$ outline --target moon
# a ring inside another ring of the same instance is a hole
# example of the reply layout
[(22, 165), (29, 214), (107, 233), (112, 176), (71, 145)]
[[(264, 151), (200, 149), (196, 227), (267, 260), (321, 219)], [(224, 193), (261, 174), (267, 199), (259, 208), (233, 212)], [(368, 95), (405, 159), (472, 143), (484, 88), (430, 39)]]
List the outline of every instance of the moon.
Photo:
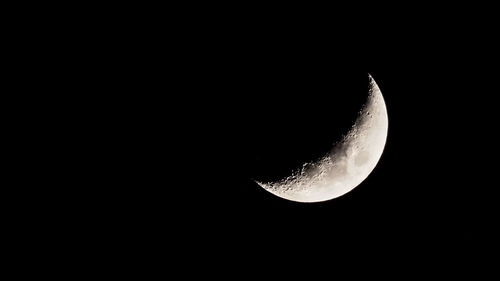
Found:
[(330, 200), (341, 196), (351, 191), (365, 180), (375, 168), (381, 157), (386, 143), (388, 128), (388, 117), (385, 102), (381, 92), (373, 77), (369, 75), (369, 86), (367, 98), (350, 130), (337, 142), (333, 146), (331, 150), (318, 160), (310, 163), (304, 163), (301, 168), (291, 173), (291, 175), (277, 181), (269, 182), (254, 181), (267, 191), (277, 196), (288, 200), (300, 202), (318, 202)]

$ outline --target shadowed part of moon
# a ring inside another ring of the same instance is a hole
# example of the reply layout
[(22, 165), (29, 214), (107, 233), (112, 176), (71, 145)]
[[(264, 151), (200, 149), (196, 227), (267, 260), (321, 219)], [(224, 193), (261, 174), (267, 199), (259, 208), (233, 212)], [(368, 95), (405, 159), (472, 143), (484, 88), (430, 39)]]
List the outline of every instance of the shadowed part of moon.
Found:
[(275, 182), (256, 182), (266, 190), (285, 199), (301, 202), (316, 202), (329, 200), (343, 195), (352, 190), (367, 178), (377, 164), (384, 150), (388, 129), (388, 120), (386, 106), (381, 92), (378, 86), (371, 76), (369, 76), (369, 87), (367, 99), (361, 110), (353, 126), (341, 140), (323, 157), (313, 163), (305, 163), (302, 168), (294, 172), (289, 176)]

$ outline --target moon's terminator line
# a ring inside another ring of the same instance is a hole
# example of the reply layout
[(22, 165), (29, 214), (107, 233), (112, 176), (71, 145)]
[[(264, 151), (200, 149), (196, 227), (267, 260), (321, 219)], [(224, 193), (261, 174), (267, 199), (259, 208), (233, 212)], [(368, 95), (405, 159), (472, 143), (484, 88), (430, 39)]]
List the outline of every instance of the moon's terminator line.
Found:
[(277, 181), (264, 183), (256, 181), (262, 187), (273, 194), (285, 199), (301, 202), (317, 202), (329, 200), (346, 194), (366, 179), (376, 166), (384, 150), (388, 129), (388, 119), (386, 107), (381, 91), (373, 78), (369, 74), (369, 85), (368, 96), (354, 124), (347, 134), (338, 142), (333, 147), (327, 154), (314, 163), (305, 163), (302, 168), (294, 172), (289, 176)]

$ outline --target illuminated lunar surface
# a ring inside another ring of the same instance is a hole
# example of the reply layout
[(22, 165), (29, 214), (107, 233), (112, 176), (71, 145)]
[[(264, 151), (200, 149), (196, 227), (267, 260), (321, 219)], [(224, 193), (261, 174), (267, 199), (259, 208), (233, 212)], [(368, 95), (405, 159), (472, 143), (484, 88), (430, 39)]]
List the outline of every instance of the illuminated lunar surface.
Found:
[(369, 75), (369, 87), (367, 100), (361, 109), (355, 123), (349, 131), (341, 140), (336, 143), (330, 151), (316, 162), (305, 163), (302, 168), (294, 172), (290, 176), (274, 182), (257, 182), (261, 187), (275, 195), (285, 199), (301, 202), (317, 202), (329, 200), (343, 195), (352, 190), (366, 179), (376, 166), (384, 150), (388, 131), (388, 119), (386, 107), (381, 91), (373, 78)]

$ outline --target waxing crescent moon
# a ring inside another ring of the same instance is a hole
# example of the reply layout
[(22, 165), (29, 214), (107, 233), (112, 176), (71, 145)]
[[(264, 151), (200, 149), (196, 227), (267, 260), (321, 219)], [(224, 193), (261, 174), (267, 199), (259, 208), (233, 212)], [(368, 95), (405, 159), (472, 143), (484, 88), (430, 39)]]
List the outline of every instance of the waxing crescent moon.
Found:
[(388, 117), (385, 102), (379, 87), (369, 74), (369, 87), (367, 99), (360, 111), (354, 124), (348, 133), (344, 135), (340, 141), (336, 143), (330, 151), (316, 162), (305, 163), (302, 168), (294, 172), (290, 176), (274, 182), (262, 182), (256, 181), (261, 187), (275, 195), (285, 199), (300, 202), (318, 202), (333, 199), (343, 195), (352, 190), (365, 180), (374, 169), (382, 155), (386, 142), (388, 130)]

